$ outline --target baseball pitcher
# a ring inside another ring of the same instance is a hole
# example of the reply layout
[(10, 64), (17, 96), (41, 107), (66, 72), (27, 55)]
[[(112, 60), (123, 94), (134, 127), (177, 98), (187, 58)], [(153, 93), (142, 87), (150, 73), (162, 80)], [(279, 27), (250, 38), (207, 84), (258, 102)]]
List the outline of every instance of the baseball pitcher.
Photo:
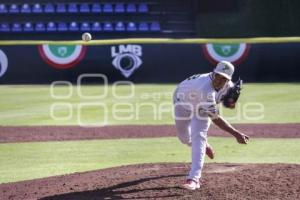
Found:
[(230, 62), (224, 61), (220, 61), (217, 65), (213, 72), (204, 74), (199, 74), (191, 76), (179, 84), (176, 89), (173, 96), (176, 128), (178, 137), (181, 142), (191, 147), (192, 160), (190, 172), (188, 174), (186, 182), (183, 186), (185, 189), (192, 190), (200, 188), (200, 183), (199, 183), (206, 153), (210, 158), (214, 158), (214, 153), (207, 141), (207, 133), (211, 123), (211, 121), (221, 129), (233, 135), (239, 144), (247, 144), (249, 137), (232, 127), (224, 118), (219, 115), (218, 104), (222, 102), (225, 107), (233, 109), (240, 95), (242, 81), (238, 80), (235, 84), (231, 80), (234, 71), (234, 67)]

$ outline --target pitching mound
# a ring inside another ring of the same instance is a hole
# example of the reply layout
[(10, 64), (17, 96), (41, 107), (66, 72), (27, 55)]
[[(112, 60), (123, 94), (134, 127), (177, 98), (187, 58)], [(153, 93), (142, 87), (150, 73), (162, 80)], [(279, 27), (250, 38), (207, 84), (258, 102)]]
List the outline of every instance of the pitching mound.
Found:
[(179, 187), (184, 182), (186, 174), (189, 168), (189, 164), (171, 164), (163, 163), (161, 164), (152, 164), (134, 165), (82, 173), (78, 173), (67, 175), (0, 185), (0, 191), (1, 199), (27, 199), (60, 200), (78, 200), (113, 199), (198, 199), (287, 199), (300, 199), (300, 165), (272, 164), (245, 165), (231, 164), (206, 164), (204, 170), (201, 189), (194, 191), (188, 191)]

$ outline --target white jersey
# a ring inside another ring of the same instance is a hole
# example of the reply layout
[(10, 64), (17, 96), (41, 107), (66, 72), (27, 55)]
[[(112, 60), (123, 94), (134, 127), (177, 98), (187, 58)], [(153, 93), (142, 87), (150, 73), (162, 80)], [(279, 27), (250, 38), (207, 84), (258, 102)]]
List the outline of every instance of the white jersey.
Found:
[(212, 84), (212, 73), (207, 73), (205, 74), (200, 74), (194, 75), (185, 80), (179, 84), (175, 92), (174, 98), (174, 102), (178, 103), (182, 103), (185, 108), (191, 110), (199, 110), (199, 108), (204, 110), (204, 112), (211, 112), (215, 115), (218, 110), (217, 105), (221, 102), (223, 97), (227, 92), (229, 88), (233, 86), (233, 82), (229, 81), (225, 84), (223, 88), (218, 91), (215, 90)]

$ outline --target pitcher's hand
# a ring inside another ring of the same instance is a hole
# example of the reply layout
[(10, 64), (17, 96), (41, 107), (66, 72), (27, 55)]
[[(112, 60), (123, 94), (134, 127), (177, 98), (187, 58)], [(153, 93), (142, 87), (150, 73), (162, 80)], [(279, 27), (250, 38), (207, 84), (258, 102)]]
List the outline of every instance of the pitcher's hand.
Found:
[(235, 137), (238, 143), (243, 144), (247, 144), (249, 140), (249, 136), (246, 135), (242, 133), (238, 133)]

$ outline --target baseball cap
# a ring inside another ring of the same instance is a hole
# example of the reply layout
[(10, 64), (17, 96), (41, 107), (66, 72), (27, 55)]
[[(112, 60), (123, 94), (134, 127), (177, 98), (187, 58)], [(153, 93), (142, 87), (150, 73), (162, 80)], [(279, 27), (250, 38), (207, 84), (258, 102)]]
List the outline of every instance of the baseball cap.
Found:
[(230, 62), (226, 61), (220, 61), (217, 65), (215, 69), (214, 68), (214, 73), (215, 73), (219, 74), (223, 76), (229, 80), (231, 80), (232, 76), (234, 72), (234, 67)]

